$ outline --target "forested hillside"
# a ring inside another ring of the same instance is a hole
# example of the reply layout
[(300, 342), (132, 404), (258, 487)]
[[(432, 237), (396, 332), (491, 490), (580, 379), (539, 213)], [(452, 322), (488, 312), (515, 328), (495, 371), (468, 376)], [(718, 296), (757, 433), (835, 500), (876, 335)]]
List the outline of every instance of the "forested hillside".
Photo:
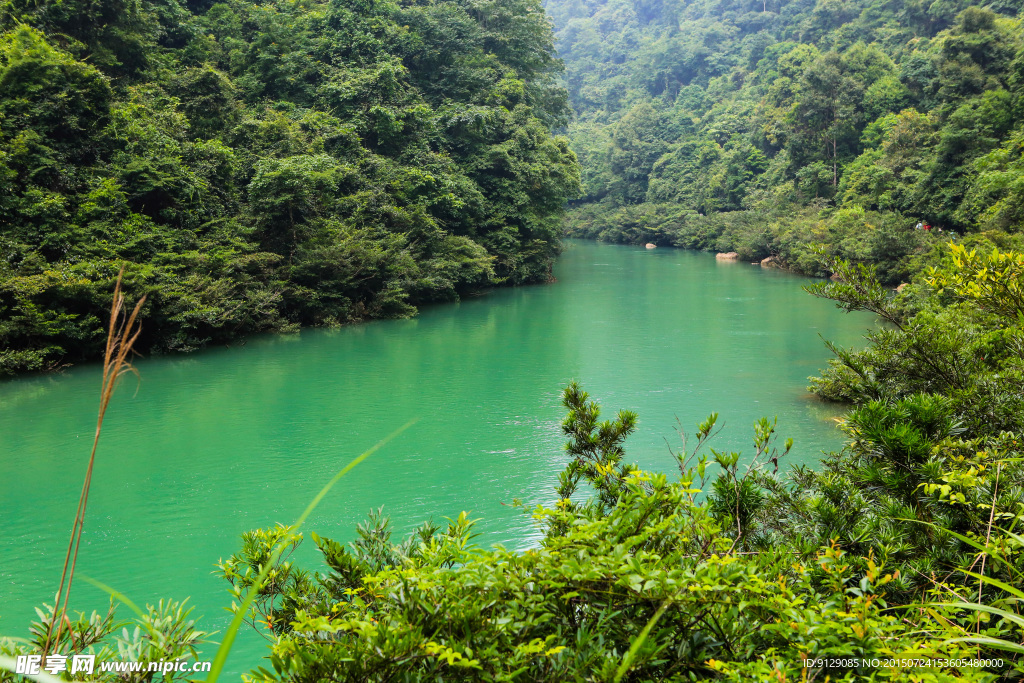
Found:
[(112, 0), (108, 2), (6, 0), (0, 14), (0, 373), (52, 367), (99, 353), (114, 279), (123, 265), (128, 293), (147, 296), (142, 350), (188, 349), (261, 330), (410, 314), (420, 302), (449, 299), (484, 286), (545, 280), (557, 251), (562, 207), (580, 186), (576, 161), (564, 138), (551, 136), (570, 117), (565, 92), (554, 80), (559, 70), (549, 22), (535, 0), (380, 2), (373, 0), (227, 0)]
[(649, 241), (739, 253), (744, 259), (774, 256), (791, 267), (812, 274), (820, 269), (808, 246), (825, 242), (836, 256), (877, 264), (882, 280), (896, 283), (918, 268), (921, 254), (948, 232), (987, 234), (971, 240), (1011, 246), (1024, 220), (1024, 79), (1023, 36), (1016, 0), (983, 5), (960, 0), (889, 2), (874, 0), (549, 0), (546, 7), (555, 21), (571, 102), (578, 113), (569, 135), (584, 168), (584, 195), (570, 222), (573, 233), (624, 241)]

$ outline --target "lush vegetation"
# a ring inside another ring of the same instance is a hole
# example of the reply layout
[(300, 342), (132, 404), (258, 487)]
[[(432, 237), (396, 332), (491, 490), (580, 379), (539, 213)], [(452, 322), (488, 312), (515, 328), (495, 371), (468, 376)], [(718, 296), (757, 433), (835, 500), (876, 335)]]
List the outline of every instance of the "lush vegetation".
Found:
[(932, 257), (932, 247), (952, 233), (986, 233), (975, 239), (986, 247), (1020, 248), (1022, 172), (1023, 33), (1015, 0), (979, 6), (966, 0), (936, 2), (723, 0), (682, 1), (548, 0), (546, 7), (556, 24), (571, 102), (578, 113), (569, 134), (583, 166), (584, 193), (569, 221), (572, 234), (617, 241), (646, 242), (737, 253), (748, 261), (769, 257), (801, 273), (823, 273), (812, 246), (825, 243), (833, 256), (875, 265), (884, 284), (905, 281)]
[[(871, 310), (888, 322), (859, 353), (836, 348), (836, 359), (814, 384), (817, 393), (854, 402), (842, 425), (848, 445), (813, 469), (787, 465), (790, 442), (777, 448), (776, 424), (765, 419), (756, 424), (750, 454), (714, 450), (716, 415), (709, 416), (677, 454), (678, 470), (671, 475), (644, 471), (626, 460), (625, 443), (638, 418), (628, 410), (602, 422), (599, 407), (575, 383), (564, 391), (567, 464), (547, 505), (517, 504), (544, 532), (536, 548), (523, 552), (477, 547), (472, 522), (465, 514), (443, 526), (425, 524), (406, 539), (394, 539), (387, 518), (373, 513), (349, 546), (311, 534), (328, 570), (304, 571), (289, 558), (302, 539), (297, 526), (280, 526), (246, 533), (240, 551), (219, 563), (237, 616), (272, 639), (269, 659), (250, 675), (256, 681), (508, 681), (801, 680), (806, 674), (831, 680), (1017, 680), (1024, 671), (1024, 539), (1019, 530), (1024, 514), (1024, 309), (1020, 286), (1024, 255), (1012, 252), (979, 253), (954, 245), (941, 265), (897, 296), (879, 284), (867, 267), (834, 260), (826, 264), (840, 278), (807, 288), (848, 310)], [(167, 603), (141, 610), (137, 630), (119, 633), (110, 615), (96, 614), (71, 622), (57, 649), (131, 652), (143, 661), (189, 656), (203, 638), (180, 605)], [(40, 650), (53, 610), (43, 609), (29, 644), (6, 643), (8, 654)]]
[[(184, 349), (247, 332), (410, 313), (417, 302), (457, 296), (479, 287), (544, 279), (556, 250), (560, 207), (581, 186), (575, 156), (551, 130), (567, 124), (583, 164), (582, 197), (569, 220), (574, 234), (736, 252), (835, 278), (807, 289), (849, 310), (871, 311), (883, 321), (863, 351), (832, 347), (836, 358), (811, 384), (818, 396), (853, 404), (842, 424), (848, 444), (816, 468), (788, 467), (772, 421), (754, 425), (753, 453), (717, 452), (713, 414), (679, 450), (677, 473), (645, 472), (627, 460), (625, 443), (637, 418), (625, 410), (609, 421), (578, 385), (564, 391), (567, 463), (551, 500), (517, 504), (544, 532), (536, 548), (523, 552), (478, 547), (467, 515), (395, 540), (386, 517), (372, 514), (349, 546), (312, 534), (327, 570), (304, 570), (289, 559), (302, 538), (296, 525), (255, 530), (219, 565), (237, 616), (272, 639), (269, 659), (250, 676), (257, 681), (465, 681), (846, 680), (1020, 680), (1024, 668), (1024, 307), (1020, 165), (1024, 56), (1018, 4), (839, 2), (549, 2), (568, 67), (564, 83), (580, 117), (571, 123), (544, 12), (526, 0), (389, 4), (372, 0), (90, 4), (6, 1), (0, 16), (0, 240), (0, 371), (39, 369), (91, 354), (104, 342), (100, 316), (122, 263), (128, 289), (147, 296), (145, 348)], [(126, 630), (110, 611), (65, 621), (45, 607), (26, 642), (0, 641), (0, 655), (83, 651), (138, 661), (193, 657), (205, 638), (182, 603), (148, 606)], [(914, 282), (896, 294), (883, 285), (902, 280)]]
[(128, 295), (148, 295), (140, 351), (185, 350), (252, 332), (414, 313), (419, 302), (450, 299), (483, 287), (546, 280), (557, 251), (562, 208), (579, 187), (579, 169), (565, 139), (550, 133), (569, 118), (565, 91), (554, 82), (559, 69), (549, 22), (534, 0), (443, 1), (305, 0), (244, 1), (158, 0), (91, 2), (3, 0), (0, 14), (0, 373), (49, 368), (100, 353), (115, 276), (123, 264)]
[[(314, 536), (329, 571), (314, 575), (282, 560), (247, 616), (253, 626), (276, 636), (269, 665), (254, 673), (256, 681), (527, 680), (797, 680), (806, 673), (804, 660), (858, 658), (860, 662), (819, 666), (835, 680), (991, 680), (1024, 674), (1024, 590), (1024, 538), (1018, 533), (1024, 510), (1024, 303), (1019, 285), (1024, 258), (1019, 252), (982, 254), (953, 246), (943, 265), (896, 298), (864, 267), (837, 260), (826, 264), (840, 279), (808, 288), (848, 309), (871, 310), (889, 322), (862, 352), (843, 351), (814, 386), (820, 395), (850, 399), (855, 405), (842, 424), (848, 446), (814, 470), (784, 465), (791, 443), (776, 449), (776, 425), (764, 419), (755, 426), (753, 454), (725, 453), (713, 449), (715, 414), (699, 425), (694, 441), (678, 453), (679, 470), (671, 477), (627, 464), (623, 444), (637, 417), (628, 411), (601, 423), (597, 405), (575, 384), (564, 391), (567, 462), (552, 506), (523, 507), (546, 532), (536, 549), (522, 553), (474, 547), (471, 521), (462, 516), (443, 529), (428, 524), (400, 542), (393, 541), (386, 519), (373, 515), (349, 547)], [(220, 565), (239, 602), (275, 548), (300, 542), (291, 529), (280, 527), (248, 534), (241, 552)], [(1002, 660), (998, 666), (871, 666), (864, 661), (918, 658)]]

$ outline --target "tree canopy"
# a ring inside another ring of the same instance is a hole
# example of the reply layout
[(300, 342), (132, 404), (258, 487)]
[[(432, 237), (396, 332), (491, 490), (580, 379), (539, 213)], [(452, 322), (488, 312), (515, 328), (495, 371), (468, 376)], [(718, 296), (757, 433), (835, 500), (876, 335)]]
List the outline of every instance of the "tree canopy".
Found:
[(578, 116), (568, 132), (583, 165), (583, 194), (569, 220), (573, 234), (634, 242), (644, 241), (721, 251), (735, 251), (748, 260), (772, 256), (794, 269), (813, 274), (823, 273), (809, 246), (826, 243), (834, 256), (876, 264), (884, 282), (898, 283), (923, 265), (914, 259), (929, 249), (933, 237), (912, 231), (918, 223), (944, 233), (992, 233), (981, 240), (988, 249), (1000, 243), (999, 233), (1020, 234), (1018, 172), (1020, 161), (1023, 31), (1019, 22), (1020, 2), (993, 3), (982, 8), (965, 0), (937, 3), (849, 1), (665, 0), (660, 2), (547, 0), (566, 67), (565, 81)]
[(580, 172), (566, 139), (551, 134), (570, 115), (549, 20), (535, 0), (392, 2), (351, 0), (68, 2), (7, 0), (0, 7), (0, 350), (0, 373), (49, 368), (97, 354), (115, 276), (123, 265), (130, 295), (148, 294), (142, 350), (185, 350), (247, 333), (413, 313), (420, 302), (451, 299), (483, 287), (546, 280), (557, 251), (564, 200), (578, 192)]

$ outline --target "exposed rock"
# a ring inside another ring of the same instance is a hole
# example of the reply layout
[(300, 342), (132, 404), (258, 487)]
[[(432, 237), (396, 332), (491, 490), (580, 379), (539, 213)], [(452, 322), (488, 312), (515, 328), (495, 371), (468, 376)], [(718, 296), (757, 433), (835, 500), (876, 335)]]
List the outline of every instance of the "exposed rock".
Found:
[(841, 279), (840, 275), (837, 273), (833, 273), (830, 278), (833, 281), (840, 281)]
[(766, 267), (778, 266), (777, 260), (775, 256), (770, 256), (761, 260), (760, 263), (761, 266)]
[(724, 253), (720, 253), (716, 254), (716, 259), (721, 260), (735, 260), (739, 257), (737, 252), (726, 252)]
[(646, 249), (654, 249), (658, 246), (656, 244), (652, 243), (648, 243), (645, 245)]
[(895, 291), (898, 293), (902, 293), (905, 288), (909, 286), (909, 283), (901, 283), (901, 284), (897, 286)]

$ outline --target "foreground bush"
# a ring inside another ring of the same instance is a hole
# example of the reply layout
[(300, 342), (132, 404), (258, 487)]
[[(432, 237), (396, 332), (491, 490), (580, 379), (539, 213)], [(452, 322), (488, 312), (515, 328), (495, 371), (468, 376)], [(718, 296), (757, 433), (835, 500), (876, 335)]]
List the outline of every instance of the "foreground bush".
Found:
[[(806, 661), (820, 658), (857, 659), (866, 663), (825, 667), (832, 680), (992, 680), (994, 673), (963, 667), (878, 667), (867, 661), (924, 657), (973, 658), (978, 650), (946, 639), (951, 622), (931, 616), (936, 608), (886, 609), (889, 586), (901, 578), (869, 556), (852, 559), (839, 543), (804, 550), (783, 544), (758, 552), (741, 551), (755, 532), (737, 524), (750, 500), (734, 494), (751, 487), (752, 478), (737, 471), (738, 454), (713, 453), (712, 462), (697, 453), (714, 430), (714, 415), (699, 428), (695, 452), (680, 456), (678, 481), (625, 464), (621, 444), (633, 427), (635, 416), (624, 411), (614, 421), (598, 422), (598, 409), (575, 384), (565, 391), (568, 463), (555, 505), (530, 512), (546, 531), (537, 548), (524, 552), (480, 549), (472, 544), (472, 522), (463, 515), (443, 529), (426, 526), (401, 543), (393, 543), (387, 521), (374, 515), (350, 547), (313, 536), (330, 570), (314, 576), (284, 561), (274, 571), (249, 618), (253, 626), (276, 635), (269, 666), (254, 672), (256, 680), (323, 681), (444, 680), (689, 680), (693, 677), (799, 679)], [(286, 527), (249, 533), (243, 551), (220, 565), (240, 598), (275, 546), (299, 541)], [(783, 454), (772, 448), (773, 431), (766, 422), (757, 426), (757, 457), (750, 473)], [(581, 501), (575, 485), (586, 482), (593, 495)], [(724, 471), (709, 486), (709, 468)]]
[[(858, 659), (825, 671), (834, 679), (981, 680), (1021, 673), (1022, 635), (1022, 537), (1014, 531), (1024, 512), (1020, 373), (1019, 256), (995, 253), (986, 261), (964, 248), (952, 247), (948, 262), (917, 289), (920, 295), (892, 297), (866, 269), (833, 259), (824, 264), (839, 280), (811, 289), (850, 310), (869, 309), (884, 320), (860, 354), (842, 351), (816, 387), (856, 403), (842, 427), (849, 436), (848, 448), (827, 458), (820, 470), (778, 468), (789, 447), (774, 449), (775, 425), (763, 420), (755, 426), (755, 452), (741, 468), (739, 454), (705, 450), (714, 428), (714, 414), (700, 426), (693, 451), (679, 455), (679, 480), (625, 464), (623, 444), (637, 417), (624, 411), (613, 421), (599, 422), (597, 408), (575, 384), (565, 391), (568, 464), (560, 479), (556, 504), (530, 511), (546, 533), (536, 549), (521, 553), (472, 546), (472, 523), (463, 516), (443, 530), (427, 526), (401, 543), (392, 543), (387, 521), (375, 515), (350, 548), (316, 537), (330, 571), (318, 576), (281, 563), (248, 619), (277, 637), (270, 666), (255, 673), (262, 680), (664, 680), (703, 677), (797, 679), (807, 659)], [(276, 545), (299, 542), (287, 528), (249, 534), (244, 549), (220, 566), (240, 597)], [(870, 659), (993, 658), (1003, 663), (993, 668), (869, 666)]]

